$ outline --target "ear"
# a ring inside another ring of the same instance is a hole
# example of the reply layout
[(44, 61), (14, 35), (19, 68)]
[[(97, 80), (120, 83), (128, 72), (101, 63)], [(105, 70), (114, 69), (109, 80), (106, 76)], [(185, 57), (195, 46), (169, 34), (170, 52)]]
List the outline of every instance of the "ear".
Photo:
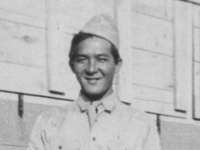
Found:
[(118, 61), (118, 64), (116, 64), (115, 73), (118, 73), (120, 70), (122, 66), (122, 62), (123, 63), (121, 59)]
[(74, 73), (74, 69), (73, 62), (69, 61), (69, 65), (73, 73)]

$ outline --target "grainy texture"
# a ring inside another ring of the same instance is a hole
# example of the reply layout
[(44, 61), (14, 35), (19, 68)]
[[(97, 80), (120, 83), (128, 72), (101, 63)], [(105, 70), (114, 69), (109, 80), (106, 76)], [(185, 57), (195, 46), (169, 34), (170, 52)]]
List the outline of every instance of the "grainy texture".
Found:
[(18, 64), (28, 66), (41, 68), (45, 68), (46, 66), (45, 62), (46, 58), (46, 48), (45, 37), (46, 31), (43, 29), (29, 26), (12, 22), (4, 21), (0, 20), (0, 36), (1, 40), (0, 45), (0, 61), (8, 62), (9, 63)]
[(199, 136), (200, 138), (200, 130), (199, 126), (197, 126), (186, 124), (177, 123), (167, 122), (161, 122), (161, 140), (162, 150), (196, 150), (200, 149)]
[(149, 16), (156, 17), (162, 19), (168, 20), (172, 20), (172, 11), (171, 11), (173, 6), (172, 3), (173, 5), (173, 0), (153, 0), (149, 1), (133, 0), (132, 3), (132, 11), (134, 11), (146, 14), (147, 15), (151, 15)]
[(192, 53), (192, 4), (188, 4), (184, 2), (180, 1), (175, 1), (174, 4), (175, 13), (174, 14), (174, 20), (175, 50), (175, 74), (176, 90), (175, 103), (175, 107), (177, 110), (184, 111), (191, 111), (187, 109), (188, 105), (191, 105), (192, 97)]
[[(91, 17), (102, 12), (109, 14), (116, 19), (120, 28), (121, 47), (120, 52), (124, 62), (119, 78), (115, 80), (114, 86), (120, 98), (129, 97), (132, 106), (151, 113), (155, 120), (158, 113), (162, 119), (162, 116), (169, 116), (169, 122), (162, 122), (161, 127), (162, 147), (164, 150), (183, 149), (199, 150), (198, 140), (200, 136), (198, 128), (200, 124), (200, 48), (200, 4), (199, 0), (180, 1), (174, 0), (152, 0), (150, 1), (140, 0), (53, 0), (0, 0), (0, 90), (10, 92), (10, 93), (0, 92), (0, 150), (25, 150), (29, 135), (34, 122), (36, 118), (41, 112), (56, 106), (60, 106), (68, 102), (67, 99), (76, 99), (80, 88), (77, 81), (68, 64), (68, 54), (72, 36), (80, 30)], [(24, 93), (24, 111), (23, 120), (18, 117), (18, 93)], [(49, 2), (56, 2), (52, 5), (57, 9), (53, 10)], [(52, 94), (48, 90), (59, 92)], [(57, 94), (59, 93), (65, 93), (65, 95)], [(51, 97), (56, 99), (49, 99)]]
[(130, 30), (132, 34), (132, 45), (135, 49), (136, 48), (143, 50), (150, 51), (171, 56), (173, 55), (173, 41), (172, 22), (171, 22), (153, 17), (148, 16), (143, 14), (133, 12), (132, 15), (132, 26)]

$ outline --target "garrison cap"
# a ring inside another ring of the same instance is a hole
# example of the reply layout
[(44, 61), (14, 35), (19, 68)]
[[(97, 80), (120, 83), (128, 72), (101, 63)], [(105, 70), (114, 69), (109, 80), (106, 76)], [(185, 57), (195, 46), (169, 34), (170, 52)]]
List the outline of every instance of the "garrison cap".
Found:
[(113, 44), (117, 49), (118, 51), (119, 47), (119, 34), (118, 29), (116, 23), (111, 17), (111, 16), (104, 14), (102, 14), (98, 16), (94, 16), (85, 26), (80, 32), (94, 35), (101, 37), (107, 40)]

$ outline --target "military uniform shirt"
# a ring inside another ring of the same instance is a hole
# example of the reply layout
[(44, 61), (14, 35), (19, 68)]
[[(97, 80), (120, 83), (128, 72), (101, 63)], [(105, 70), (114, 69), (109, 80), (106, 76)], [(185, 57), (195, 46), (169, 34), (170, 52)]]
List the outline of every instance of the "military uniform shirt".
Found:
[(155, 124), (146, 114), (135, 109), (134, 108), (119, 101), (114, 93), (102, 100), (100, 105), (97, 108), (97, 116), (95, 121), (91, 127), (88, 117), (87, 109), (89, 102), (86, 101), (82, 95), (80, 95), (78, 100), (64, 107), (58, 109), (54, 109), (43, 114), (38, 117), (34, 126), (30, 137), (30, 141), (29, 145), (28, 150), (160, 150), (160, 142), (157, 130)]

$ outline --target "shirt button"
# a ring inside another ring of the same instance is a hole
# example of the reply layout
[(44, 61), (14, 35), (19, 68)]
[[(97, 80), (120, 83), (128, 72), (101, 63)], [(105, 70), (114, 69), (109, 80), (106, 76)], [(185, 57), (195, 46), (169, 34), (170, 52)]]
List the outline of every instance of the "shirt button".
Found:
[(62, 149), (62, 146), (59, 146), (59, 149)]
[(93, 137), (92, 140), (95, 141), (96, 141), (96, 137)]

